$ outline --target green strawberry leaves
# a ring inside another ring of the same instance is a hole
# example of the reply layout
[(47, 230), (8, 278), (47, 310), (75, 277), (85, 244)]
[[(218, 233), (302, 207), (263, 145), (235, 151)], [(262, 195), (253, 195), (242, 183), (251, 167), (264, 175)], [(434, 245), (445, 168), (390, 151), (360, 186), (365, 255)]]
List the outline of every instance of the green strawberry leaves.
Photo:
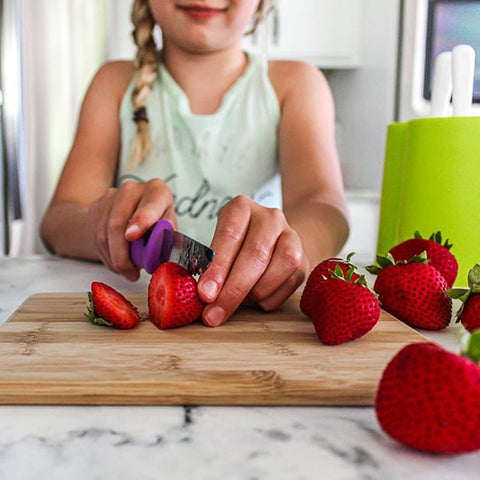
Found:
[(452, 288), (444, 292), (451, 298), (460, 300), (462, 303), (456, 314), (456, 321), (457, 323), (461, 321), (461, 316), (464, 309), (465, 303), (471, 296), (475, 294), (480, 293), (480, 264), (477, 263), (468, 273), (468, 284), (469, 288)]
[(480, 364), (480, 330), (476, 330), (471, 334), (465, 350), (463, 353), (466, 357), (478, 364)]
[(385, 268), (396, 265), (414, 263), (429, 263), (429, 258), (428, 260), (425, 250), (418, 255), (414, 256), (407, 261), (395, 261), (392, 255), (388, 252), (385, 256), (377, 255), (376, 260), (377, 264), (367, 266), (366, 270), (373, 275), (377, 275)]
[(352, 257), (355, 255), (355, 252), (350, 252), (346, 257), (346, 262), (350, 265), (354, 266), (351, 261)]
[(480, 293), (480, 264), (476, 264), (468, 273), (468, 284), (469, 288), (453, 288), (446, 291), (447, 295), (454, 299), (459, 299), (463, 302), (465, 302), (469, 296), (473, 294)]
[[(352, 282), (352, 276), (359, 273), (356, 265), (355, 265), (350, 261), (355, 254), (355, 252), (350, 252), (346, 257), (345, 262), (349, 267), (346, 276), (340, 266), (341, 265), (336, 265), (335, 269), (330, 271), (331, 275), (335, 278), (343, 279), (351, 283), (358, 283), (353, 280)], [(327, 278), (324, 274), (323, 278)]]
[[(442, 243), (442, 235), (440, 231), (439, 231), (432, 233), (428, 239), (428, 240), (433, 241), (441, 245), (442, 245), (449, 250), (452, 248), (453, 244), (449, 243), (449, 239), (446, 239), (444, 243)], [(423, 239), (422, 235), (418, 232), (420, 231), (415, 231), (414, 234), (414, 238)]]
[[(378, 297), (377, 293), (373, 289), (368, 283), (366, 277), (358, 272), (357, 268), (354, 264), (349, 268), (345, 274), (339, 265), (337, 265), (334, 271), (331, 272), (333, 278), (335, 278), (347, 281), (347, 282), (362, 286), (366, 288), (377, 297)], [(357, 275), (355, 279), (352, 279), (353, 275)], [(349, 258), (347, 256), (347, 261)]]
[(88, 296), (89, 304), (87, 311), (88, 313), (84, 316), (93, 324), (99, 326), (113, 327), (113, 323), (110, 322), (106, 320), (99, 316), (95, 309), (93, 301), (93, 297), (91, 292), (88, 292)]

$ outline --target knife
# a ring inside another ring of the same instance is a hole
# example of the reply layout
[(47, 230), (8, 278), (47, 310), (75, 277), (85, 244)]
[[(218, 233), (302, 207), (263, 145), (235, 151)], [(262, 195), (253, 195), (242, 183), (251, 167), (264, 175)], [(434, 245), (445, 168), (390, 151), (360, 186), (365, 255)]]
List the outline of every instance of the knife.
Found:
[(214, 256), (214, 251), (208, 247), (185, 235), (179, 232), (174, 230), (172, 225), (169, 221), (162, 219), (155, 223), (143, 237), (135, 241), (130, 243), (130, 256), (132, 261), (137, 267), (145, 269), (148, 273), (153, 274), (160, 264), (167, 262), (173, 262), (178, 264), (185, 268), (192, 274), (201, 274), (206, 270), (212, 261)]

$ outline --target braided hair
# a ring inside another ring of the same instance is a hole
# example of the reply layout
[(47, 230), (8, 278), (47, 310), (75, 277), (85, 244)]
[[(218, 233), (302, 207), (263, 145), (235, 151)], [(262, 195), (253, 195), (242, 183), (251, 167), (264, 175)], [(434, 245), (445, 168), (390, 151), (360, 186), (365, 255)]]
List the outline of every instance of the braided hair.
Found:
[[(154, 37), (155, 21), (148, 4), (148, 0), (134, 0), (131, 12), (131, 20), (134, 28), (132, 34), (137, 50), (135, 58), (135, 73), (134, 77), (135, 85), (131, 97), (133, 108), (133, 121), (138, 125), (132, 144), (131, 157), (129, 169), (134, 170), (144, 159), (152, 147), (152, 141), (148, 124), (148, 117), (146, 107), (147, 98), (157, 77), (158, 53)], [(245, 34), (252, 34), (272, 9), (275, 0), (260, 0), (258, 7), (252, 20), (251, 27)]]
[(267, 17), (270, 12), (274, 9), (275, 5), (274, 5), (276, 0), (260, 0), (256, 11), (252, 19), (251, 26), (249, 30), (244, 34), (247, 35), (253, 34), (256, 30), (259, 24)]
[(134, 78), (135, 84), (131, 97), (134, 112), (133, 119), (137, 126), (137, 129), (133, 141), (131, 155), (130, 170), (134, 170), (141, 162), (145, 157), (152, 146), (152, 142), (148, 125), (148, 120), (146, 108), (146, 103), (147, 99), (157, 75), (157, 50), (153, 34), (155, 22), (148, 5), (148, 0), (134, 0), (131, 14), (131, 18), (134, 28), (132, 34), (137, 50), (135, 61), (135, 74)]

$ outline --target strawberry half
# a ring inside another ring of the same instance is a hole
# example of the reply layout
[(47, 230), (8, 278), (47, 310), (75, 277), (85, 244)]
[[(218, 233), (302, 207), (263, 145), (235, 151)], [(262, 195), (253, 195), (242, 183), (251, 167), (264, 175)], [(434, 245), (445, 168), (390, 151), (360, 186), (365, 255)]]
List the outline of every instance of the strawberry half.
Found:
[(465, 329), (471, 332), (480, 328), (480, 264), (477, 264), (469, 271), (468, 278), (469, 289), (461, 288), (450, 289), (445, 293), (454, 299), (461, 299), (462, 304), (457, 312), (456, 317), (457, 322), (461, 322)]
[(464, 357), (450, 352), (431, 342), (416, 343), (408, 345), (399, 351), (388, 364), (383, 373), (377, 391), (375, 405), (376, 414), (382, 429), (394, 439), (414, 449), (433, 453), (454, 454), (471, 452), (480, 449), (480, 368), (478, 364), (480, 357), (480, 331), (471, 336), (468, 350)]
[(328, 345), (336, 345), (356, 339), (368, 333), (376, 324), (380, 315), (380, 306), (375, 294), (369, 289), (364, 276), (357, 276), (356, 280), (350, 281), (341, 276), (342, 272), (339, 266), (334, 276), (320, 282), (312, 293), (312, 320), (317, 335), (322, 342)]
[(390, 253), (385, 257), (377, 256), (377, 265), (368, 266), (366, 270), (377, 276), (374, 286), (374, 291), (378, 294), (381, 307), (410, 326), (431, 330), (440, 330), (448, 326), (451, 318), (452, 300), (446, 293), (448, 286), (446, 280), (438, 270), (429, 264), (424, 252), (418, 256), (413, 257), (407, 262), (395, 262)]
[(161, 329), (166, 329), (180, 327), (191, 323), (200, 317), (205, 304), (200, 300), (197, 289), (197, 283), (195, 279), (186, 269), (175, 263), (167, 262), (160, 265), (153, 274), (150, 280), (148, 291), (148, 306), (151, 319), (156, 326)]
[(136, 326), (140, 320), (140, 316), (136, 307), (119, 292), (105, 283), (99, 282), (93, 282), (91, 285), (91, 290), (88, 294), (89, 302), (88, 312), (86, 316), (92, 323), (96, 325), (114, 327), (120, 329), (130, 329)]
[(451, 288), (458, 274), (458, 263), (455, 257), (450, 251), (452, 246), (447, 239), (443, 244), (442, 241), (442, 236), (440, 231), (434, 233), (427, 239), (423, 238), (417, 230), (412, 238), (407, 240), (393, 247), (389, 252), (396, 261), (407, 261), (425, 251), (426, 255), (429, 260), (431, 265), (439, 270), (445, 278), (449, 288)]
[(300, 300), (300, 308), (303, 313), (308, 316), (312, 317), (312, 295), (318, 284), (329, 278), (333, 277), (333, 273), (338, 266), (346, 277), (350, 275), (350, 281), (354, 281), (360, 276), (356, 271), (356, 266), (352, 264), (350, 260), (354, 253), (350, 253), (345, 259), (335, 257), (326, 259), (321, 262), (313, 269), (308, 278)]

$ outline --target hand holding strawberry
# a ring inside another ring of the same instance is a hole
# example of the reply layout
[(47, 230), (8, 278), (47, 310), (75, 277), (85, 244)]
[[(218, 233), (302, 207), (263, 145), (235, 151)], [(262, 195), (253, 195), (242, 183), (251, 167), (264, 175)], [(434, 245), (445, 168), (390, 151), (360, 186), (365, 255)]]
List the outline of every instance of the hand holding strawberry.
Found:
[(427, 256), (423, 253), (406, 261), (395, 262), (390, 253), (385, 257), (377, 256), (377, 265), (372, 265), (366, 268), (369, 272), (377, 276), (373, 289), (377, 292), (381, 306), (390, 313), (411, 326), (431, 330), (440, 330), (448, 326), (451, 318), (452, 299), (445, 294), (448, 287), (446, 280), (440, 272), (428, 263)]
[(403, 348), (390, 362), (384, 370), (377, 392), (375, 406), (378, 421), (385, 432), (398, 441), (415, 449), (435, 453), (455, 454), (470, 452), (480, 449), (480, 368), (478, 364), (480, 360), (480, 331), (471, 336), (469, 346), (464, 356), (452, 353), (433, 343), (426, 342), (411, 344)]

